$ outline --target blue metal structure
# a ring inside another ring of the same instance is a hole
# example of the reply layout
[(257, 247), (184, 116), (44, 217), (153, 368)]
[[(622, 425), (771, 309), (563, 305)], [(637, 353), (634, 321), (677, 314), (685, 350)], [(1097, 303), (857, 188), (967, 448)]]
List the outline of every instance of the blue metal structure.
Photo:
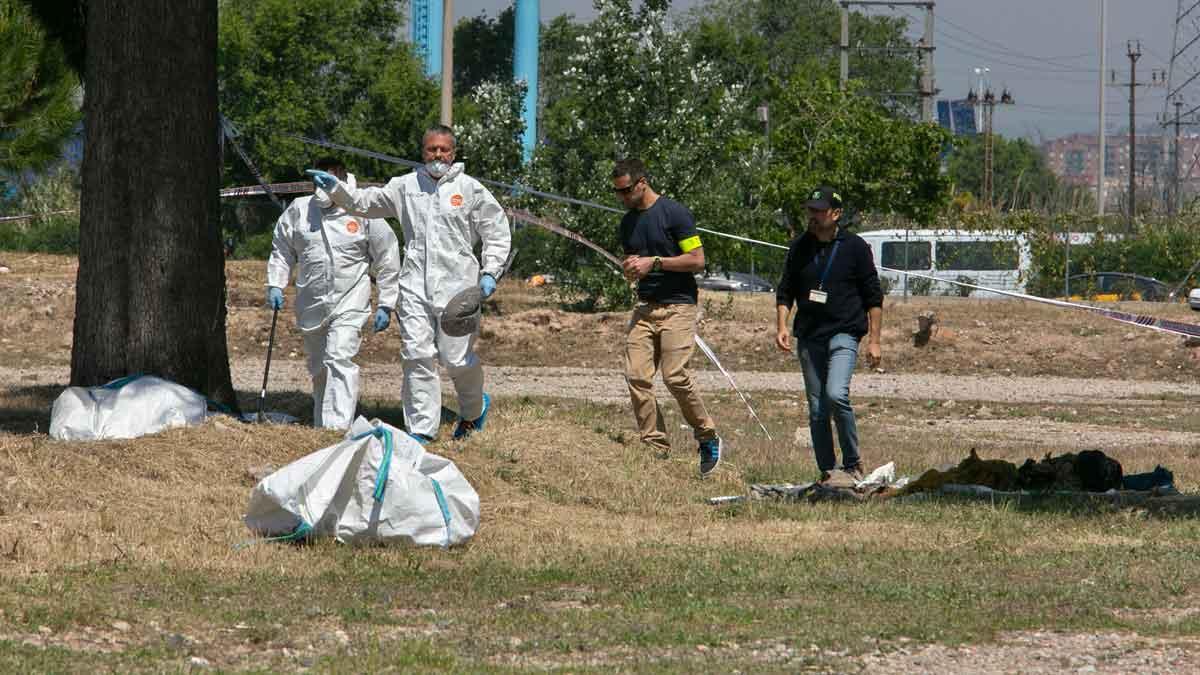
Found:
[(444, 5), (442, 0), (411, 0), (411, 39), (415, 46), (417, 54), (424, 61), (426, 77), (440, 78), (442, 63), (442, 30)]
[(540, 0), (514, 0), (515, 4), (514, 20), (515, 26), (513, 66), (514, 70), (514, 80), (526, 82), (527, 87), (523, 104), (523, 119), (525, 124), (523, 139), (523, 152), (526, 163), (531, 159), (537, 140), (537, 116), (539, 57)]
[(965, 100), (949, 100), (943, 99), (937, 101), (937, 115), (939, 124), (956, 135), (976, 135), (978, 131), (975, 122), (974, 106)]

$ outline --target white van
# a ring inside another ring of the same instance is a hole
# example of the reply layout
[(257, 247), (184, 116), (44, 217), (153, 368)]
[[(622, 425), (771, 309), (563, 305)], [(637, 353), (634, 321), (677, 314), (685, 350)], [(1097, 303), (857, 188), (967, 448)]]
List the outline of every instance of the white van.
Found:
[[(922, 229), (918, 230), (890, 229), (861, 232), (860, 236), (870, 244), (881, 279), (891, 294), (899, 294), (904, 292), (904, 275), (899, 271), (909, 271), (932, 277), (954, 281), (963, 276), (968, 283), (1001, 290), (1023, 292), (1031, 262), (1029, 244), (1023, 235), (1009, 231), (994, 231), (984, 232)], [(908, 282), (909, 294), (925, 285), (932, 295), (953, 295), (966, 294), (966, 289), (949, 283), (929, 282), (910, 276)], [(971, 290), (971, 297), (1006, 297), (985, 291)]]

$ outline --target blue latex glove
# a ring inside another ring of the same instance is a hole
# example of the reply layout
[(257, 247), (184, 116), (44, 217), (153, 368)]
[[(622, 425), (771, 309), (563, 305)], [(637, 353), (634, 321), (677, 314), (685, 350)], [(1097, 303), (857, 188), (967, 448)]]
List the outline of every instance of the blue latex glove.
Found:
[(325, 171), (314, 169), (305, 170), (311, 177), (316, 186), (327, 191), (331, 190), (338, 184), (338, 179), (333, 175)]
[(497, 283), (494, 277), (489, 274), (485, 274), (480, 277), (479, 285), (483, 298), (488, 298), (495, 292)]
[(277, 287), (269, 287), (267, 296), (268, 300), (268, 306), (275, 310), (283, 309), (284, 303), (283, 290)]
[(390, 309), (383, 307), (379, 307), (374, 316), (374, 331), (377, 333), (386, 330), (390, 323)]

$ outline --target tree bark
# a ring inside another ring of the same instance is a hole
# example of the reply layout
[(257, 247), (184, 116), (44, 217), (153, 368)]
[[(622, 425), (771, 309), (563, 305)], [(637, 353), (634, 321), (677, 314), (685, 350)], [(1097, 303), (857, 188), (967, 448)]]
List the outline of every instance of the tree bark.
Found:
[(214, 401), (236, 408), (227, 354), (224, 258), (220, 238), (218, 207), (219, 174), (216, 66), (217, 44), (217, 0), (91, 0), (86, 5), (85, 130), (76, 313), (70, 383), (89, 387), (133, 373), (154, 374), (202, 392)]

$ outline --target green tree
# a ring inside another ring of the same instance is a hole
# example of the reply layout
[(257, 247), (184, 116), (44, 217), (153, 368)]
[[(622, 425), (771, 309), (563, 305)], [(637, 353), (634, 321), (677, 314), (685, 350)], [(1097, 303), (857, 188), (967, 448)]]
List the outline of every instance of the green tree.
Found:
[(588, 31), (588, 24), (575, 21), (574, 15), (564, 14), (556, 17), (541, 27), (540, 36), (539, 68), (541, 76), (539, 80), (539, 99), (543, 102), (556, 100), (567, 93), (568, 84), (564, 80), (563, 76), (571, 67), (570, 61), (577, 48), (579, 38)]
[(928, 223), (949, 203), (949, 181), (940, 172), (940, 154), (950, 141), (949, 134), (939, 126), (898, 119), (874, 100), (854, 93), (855, 86), (841, 92), (837, 82), (829, 79), (808, 80), (795, 78), (783, 89), (777, 102), (779, 124), (771, 132), (772, 154), (766, 189), (766, 200), (797, 219), (804, 213), (803, 205), (814, 186), (826, 183), (837, 187), (851, 207), (884, 213), (896, 213), (921, 223)]
[(477, 16), (460, 20), (454, 29), (454, 88), (456, 92), (471, 92), (483, 82), (513, 79), (514, 10), (511, 5), (494, 18), (481, 14)]
[[(840, 8), (835, 0), (710, 0), (688, 13), (687, 24), (699, 55), (717, 64), (726, 82), (741, 85), (752, 102), (771, 102), (775, 97), (773, 82), (822, 76), (836, 78), (839, 72)], [(894, 101), (894, 107), (915, 115), (917, 98), (910, 96), (885, 96), (891, 93), (916, 91), (919, 73), (916, 49), (906, 35), (909, 19), (905, 14), (867, 15), (853, 10), (850, 14), (850, 77), (864, 82), (863, 91), (881, 99)]]
[[(437, 116), (437, 85), (423, 76), (421, 65), (401, 37), (403, 5), (392, 0), (350, 0), (329, 4), (316, 4), (302, 0), (220, 0), (219, 66), (221, 112), (240, 126), (246, 149), (269, 180), (298, 179), (319, 150), (287, 137), (285, 133), (299, 133), (415, 159), (421, 133)], [(361, 175), (382, 177), (394, 174), (394, 167), (355, 157), (344, 158), (351, 170)], [(245, 183), (253, 179), (234, 154), (226, 152), (226, 183)]]
[(514, 82), (511, 77), (506, 80), (481, 82), (466, 96), (456, 102), (455, 108), (458, 151), (455, 157), (465, 163), (467, 169), (472, 175), (506, 182), (521, 174), (523, 167), (522, 136), (524, 129), (523, 111), (524, 83)]
[[(1061, 201), (1068, 190), (1048, 167), (1042, 151), (1023, 139), (1010, 140), (1000, 135), (993, 135), (993, 184), (994, 206), (1003, 210), (1019, 207), (1049, 208)], [(962, 138), (947, 159), (947, 173), (957, 192), (966, 192), (978, 199), (982, 194), (984, 155), (984, 136), (977, 135)]]
[(81, 117), (79, 106), (81, 92), (78, 75), (69, 66), (62, 44), (48, 37), (47, 32), (22, 0), (0, 0), (0, 173), (17, 178), (24, 172), (41, 171), (60, 159), (65, 142), (72, 134)]
[[(743, 168), (734, 155), (745, 145), (738, 117), (747, 106), (738, 88), (725, 86), (713, 64), (695, 57), (688, 35), (668, 29), (666, 0), (648, 0), (635, 10), (630, 0), (596, 0), (597, 16), (578, 37), (541, 120), (546, 142), (537, 149), (531, 171), (533, 184), (542, 189), (618, 207), (611, 193), (610, 173), (615, 159), (634, 155), (647, 162), (656, 189), (692, 208), (701, 226), (736, 230), (746, 215), (738, 189)], [(545, 266), (571, 287), (583, 290), (592, 302), (619, 305), (631, 298), (623, 280), (571, 242), (558, 242), (538, 253)], [(617, 230), (620, 215), (587, 209), (545, 206), (572, 227), (613, 252), (620, 252)], [(719, 264), (725, 245), (714, 237), (705, 237), (706, 257)]]

